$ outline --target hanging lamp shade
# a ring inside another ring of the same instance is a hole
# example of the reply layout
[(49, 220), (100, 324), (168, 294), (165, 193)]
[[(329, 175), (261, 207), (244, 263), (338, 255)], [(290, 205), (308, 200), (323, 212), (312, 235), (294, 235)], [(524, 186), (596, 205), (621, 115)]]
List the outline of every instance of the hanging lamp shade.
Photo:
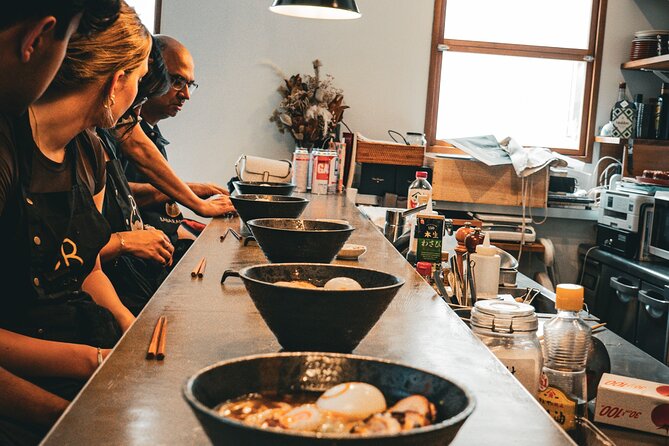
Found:
[(362, 17), (358, 9), (355, 0), (275, 0), (269, 9), (273, 12), (284, 15), (307, 18), (344, 20), (347, 19), (356, 19)]

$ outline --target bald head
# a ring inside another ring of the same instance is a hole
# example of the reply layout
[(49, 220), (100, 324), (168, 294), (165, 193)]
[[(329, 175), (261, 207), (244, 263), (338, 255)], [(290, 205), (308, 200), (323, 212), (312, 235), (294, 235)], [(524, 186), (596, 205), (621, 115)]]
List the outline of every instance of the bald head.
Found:
[[(165, 64), (173, 85), (178, 81), (189, 83), (195, 81), (194, 62), (189, 50), (180, 42), (172, 37), (165, 35), (156, 35), (155, 37), (157, 44), (161, 51)], [(165, 95), (153, 98), (146, 102), (142, 108), (142, 117), (149, 123), (154, 125), (159, 121), (166, 118), (175, 116), (181, 109), (186, 101), (190, 99), (189, 89), (185, 86), (178, 91), (173, 86)]]

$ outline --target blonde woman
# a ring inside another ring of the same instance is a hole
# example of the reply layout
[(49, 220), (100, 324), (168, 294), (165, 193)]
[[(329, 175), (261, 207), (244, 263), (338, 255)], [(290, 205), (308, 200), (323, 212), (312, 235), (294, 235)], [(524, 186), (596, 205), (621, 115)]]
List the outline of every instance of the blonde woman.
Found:
[[(100, 212), (104, 195), (104, 154), (92, 127), (111, 127), (135, 99), (139, 80), (147, 70), (150, 36), (133, 10), (123, 2), (118, 20), (110, 28), (90, 36), (76, 36), (71, 39), (62, 67), (44, 96), (19, 118), (0, 117), (0, 228), (4, 237), (0, 243), (6, 259), (0, 271), (0, 281), (3, 285), (0, 303), (0, 366), (5, 368), (66, 399), (70, 400), (135, 318), (120, 302), (114, 289), (100, 267), (99, 252), (109, 239), (109, 227)], [(0, 417), (0, 439), (3, 425), (7, 420)]]

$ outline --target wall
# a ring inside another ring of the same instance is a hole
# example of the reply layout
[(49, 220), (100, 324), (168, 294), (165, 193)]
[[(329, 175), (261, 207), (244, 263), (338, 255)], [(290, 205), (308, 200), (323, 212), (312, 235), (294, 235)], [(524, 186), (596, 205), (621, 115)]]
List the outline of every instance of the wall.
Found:
[(200, 87), (178, 117), (160, 124), (170, 142), (170, 160), (182, 177), (224, 183), (233, 175), (234, 161), (243, 153), (289, 158), (293, 148), (292, 138), (280, 134), (268, 119), (281, 98), (276, 91), (281, 79), (263, 61), (270, 60), (288, 74), (310, 73), (312, 60), (319, 58), (323, 64), (322, 73), (333, 74), (336, 85), (344, 90), (345, 101), (351, 108), (345, 112), (344, 119), (351, 128), (373, 138), (384, 138), (389, 127), (403, 131), (422, 131), (424, 120), (433, 7), (433, 0), (357, 0), (363, 18), (351, 21), (321, 21), (286, 17), (269, 12), (270, 0), (201, 0), (194, 2), (163, 0), (162, 32), (177, 37), (192, 51), (196, 62), (196, 77)]

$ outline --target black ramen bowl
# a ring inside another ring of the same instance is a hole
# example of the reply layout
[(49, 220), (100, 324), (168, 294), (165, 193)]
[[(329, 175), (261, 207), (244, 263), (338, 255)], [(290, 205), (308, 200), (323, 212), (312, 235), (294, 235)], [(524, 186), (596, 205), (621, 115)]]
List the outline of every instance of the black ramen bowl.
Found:
[(300, 216), (306, 207), (309, 201), (301, 197), (293, 197), (277, 195), (245, 194), (242, 195), (230, 196), (233, 205), (244, 222), (259, 218), (296, 218)]
[[(318, 351), (351, 352), (369, 332), (379, 319), (404, 283), (404, 279), (387, 273), (357, 267), (323, 264), (266, 264), (247, 267), (231, 274), (240, 276), (259, 313), (284, 349), (295, 351)], [(279, 281), (306, 281), (321, 287), (329, 280), (336, 277), (348, 277), (358, 282), (364, 289), (354, 290), (330, 290), (321, 288), (297, 288), (274, 284)]]
[(332, 261), (355, 229), (348, 224), (322, 220), (285, 219), (277, 218), (263, 218), (247, 221), (247, 224), (268, 260), (274, 263), (299, 262), (328, 263)]
[(233, 181), (233, 184), (238, 194), (258, 194), (290, 196), (295, 188), (295, 184), (289, 183), (254, 182), (253, 182)]
[[(282, 446), (305, 445), (339, 445), (343, 444), (397, 446), (440, 446), (449, 444), (475, 408), (475, 401), (468, 390), (443, 377), (424, 371), (396, 363), (368, 357), (326, 353), (279, 353), (252, 356), (225, 361), (200, 370), (187, 381), (183, 390), (185, 397), (213, 444), (238, 445), (275, 445)], [(370, 383), (379, 388), (384, 395), (389, 406), (399, 400), (412, 394), (421, 394), (435, 404), (437, 411), (437, 418), (434, 424), (393, 435), (347, 436), (289, 431), (276, 428), (255, 428), (238, 421), (218, 415), (214, 408), (224, 401), (253, 392), (272, 392), (287, 393), (323, 391), (337, 384), (351, 381)]]

